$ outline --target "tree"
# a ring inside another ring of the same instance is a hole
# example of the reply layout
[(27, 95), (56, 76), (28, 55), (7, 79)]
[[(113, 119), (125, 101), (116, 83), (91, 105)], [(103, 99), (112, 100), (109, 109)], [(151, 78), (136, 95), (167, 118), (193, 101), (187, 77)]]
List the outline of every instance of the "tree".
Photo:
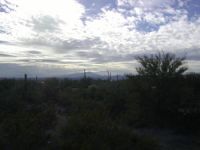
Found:
[[(155, 123), (162, 126), (172, 122), (178, 118), (177, 111), (180, 107), (182, 103), (180, 99), (180, 96), (182, 92), (182, 84), (183, 80), (181, 76), (187, 69), (185, 66), (185, 57), (177, 57), (175, 54), (169, 53), (160, 52), (156, 54), (146, 55), (137, 57), (137, 59), (140, 64), (140, 66), (136, 69), (139, 75), (146, 78), (141, 78), (139, 85), (142, 85), (139, 90), (141, 98), (140, 105), (141, 113), (148, 124), (149, 123)], [(172, 121), (173, 116), (175, 119)]]
[(168, 53), (160, 52), (157, 54), (153, 54), (149, 56), (145, 55), (141, 56), (139, 56), (136, 58), (141, 65), (140, 67), (136, 68), (136, 72), (137, 71), (139, 75), (146, 76), (167, 76), (167, 77), (180, 75), (184, 73), (188, 68), (184, 66), (185, 62), (184, 63), (185, 57), (176, 57), (176, 55), (171, 53)]

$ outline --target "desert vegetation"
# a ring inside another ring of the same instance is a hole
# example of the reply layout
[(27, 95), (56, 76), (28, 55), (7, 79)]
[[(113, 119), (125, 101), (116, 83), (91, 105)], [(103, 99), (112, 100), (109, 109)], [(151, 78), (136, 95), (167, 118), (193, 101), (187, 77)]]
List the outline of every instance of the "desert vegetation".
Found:
[(40, 79), (28, 79), (26, 75), (24, 79), (0, 79), (0, 149), (5, 150), (97, 150), (157, 150), (162, 149), (162, 145), (159, 140), (148, 134), (140, 134), (141, 129), (169, 129), (176, 133), (192, 137), (198, 137), (200, 134), (200, 75), (193, 73), (184, 73), (187, 69), (184, 63), (186, 59), (177, 57), (173, 54), (167, 53), (160, 53), (152, 55), (148, 55), (136, 57), (140, 65), (137, 69), (138, 75), (127, 75), (125, 79), (121, 80), (96, 80), (85, 77), (80, 80), (60, 79), (56, 78)]

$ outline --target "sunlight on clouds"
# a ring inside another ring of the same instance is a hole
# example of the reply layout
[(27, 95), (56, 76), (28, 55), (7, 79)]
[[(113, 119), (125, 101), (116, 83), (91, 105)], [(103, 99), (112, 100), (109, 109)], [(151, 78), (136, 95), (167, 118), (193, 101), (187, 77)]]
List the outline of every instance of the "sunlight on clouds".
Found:
[[(0, 11), (0, 51), (1, 63), (14, 63), (23, 65), (56, 67), (66, 69), (80, 69), (87, 68), (91, 70), (98, 70), (102, 71), (101, 68), (114, 70), (133, 71), (134, 65), (134, 56), (145, 53), (147, 54), (161, 50), (181, 54), (185, 52), (195, 51), (200, 49), (200, 15), (196, 15), (193, 19), (189, 18), (189, 12), (185, 6), (189, 0), (115, 0), (119, 3), (113, 9), (110, 5), (102, 7), (98, 13), (91, 15), (87, 15), (88, 8), (77, 0), (7, 0), (12, 3), (11, 9), (15, 9), (5, 13)], [(198, 59), (192, 54), (189, 59)]]
[[(75, 0), (21, 0), (15, 0), (11, 2), (17, 4), (17, 6), (14, 11), (8, 14), (2, 14), (0, 17), (0, 21), (3, 25), (3, 26), (7, 27), (6, 31), (10, 31), (14, 37), (19, 38), (32, 38), (35, 34), (39, 34), (43, 32), (48, 29), (48, 28), (53, 30), (53, 28), (60, 28), (61, 32), (61, 33), (65, 33), (67, 35), (71, 30), (82, 27), (82, 21), (80, 20), (85, 11), (85, 8)], [(37, 31), (35, 31), (31, 29), (35, 29)]]
[(40, 15), (44, 15), (47, 14), (53, 16), (59, 17), (67, 19), (76, 19), (81, 17), (82, 13), (84, 13), (84, 7), (74, 0), (15, 0), (15, 2), (18, 6), (16, 10), (17, 13), (20, 13), (20, 15), (31, 15), (31, 16), (36, 14)]

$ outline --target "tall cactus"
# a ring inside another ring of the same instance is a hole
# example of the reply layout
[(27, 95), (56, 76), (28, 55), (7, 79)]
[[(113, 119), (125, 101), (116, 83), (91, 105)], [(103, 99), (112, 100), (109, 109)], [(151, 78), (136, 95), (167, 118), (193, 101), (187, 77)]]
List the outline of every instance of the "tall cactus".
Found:
[(28, 97), (27, 96), (28, 85), (27, 80), (27, 74), (25, 72), (24, 77), (24, 98)]
[(108, 75), (108, 81), (111, 81), (112, 78), (111, 73), (112, 72), (107, 71)]
[(88, 78), (86, 76), (86, 70), (84, 68), (84, 79)]

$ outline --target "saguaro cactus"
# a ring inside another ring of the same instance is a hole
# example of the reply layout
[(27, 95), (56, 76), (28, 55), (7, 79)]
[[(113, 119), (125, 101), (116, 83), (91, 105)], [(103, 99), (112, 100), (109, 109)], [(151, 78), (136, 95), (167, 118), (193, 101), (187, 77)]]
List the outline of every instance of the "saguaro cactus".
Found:
[(84, 79), (88, 78), (86, 76), (86, 70), (84, 68)]
[(26, 99), (27, 95), (28, 86), (27, 79), (27, 74), (24, 74), (24, 96)]
[(107, 71), (108, 75), (108, 81), (111, 81), (112, 78), (111, 73), (112, 72)]

